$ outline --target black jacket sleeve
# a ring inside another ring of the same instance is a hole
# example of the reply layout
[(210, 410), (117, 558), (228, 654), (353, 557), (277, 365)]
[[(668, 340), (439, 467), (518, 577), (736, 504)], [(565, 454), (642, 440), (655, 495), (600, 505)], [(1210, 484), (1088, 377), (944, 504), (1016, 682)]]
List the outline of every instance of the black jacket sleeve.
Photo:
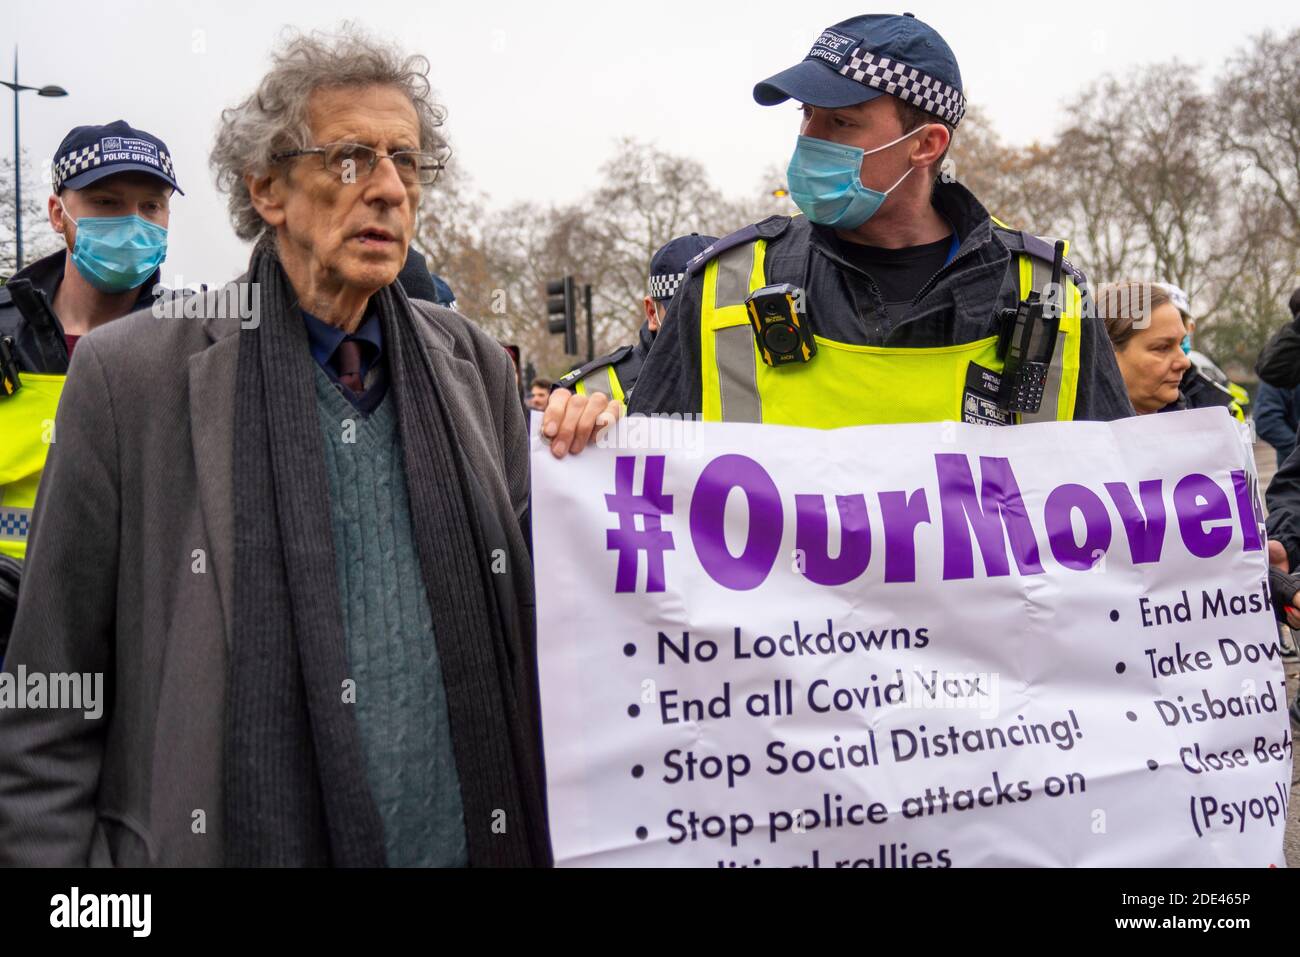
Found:
[(1265, 497), (1268, 512), (1266, 523), (1268, 538), (1277, 540), (1284, 546), (1292, 569), (1300, 569), (1300, 447), (1296, 448), (1279, 468), (1268, 487)]
[(1275, 333), (1260, 353), (1255, 368), (1258, 375), (1264, 382), (1282, 389), (1292, 389), (1300, 384), (1300, 318), (1287, 324)]

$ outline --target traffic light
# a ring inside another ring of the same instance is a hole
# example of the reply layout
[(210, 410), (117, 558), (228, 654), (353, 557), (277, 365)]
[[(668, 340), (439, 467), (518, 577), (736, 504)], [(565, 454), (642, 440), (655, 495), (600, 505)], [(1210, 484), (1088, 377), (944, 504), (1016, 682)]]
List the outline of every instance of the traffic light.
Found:
[(548, 332), (555, 334), (563, 334), (565, 338), (564, 352), (575, 356), (578, 352), (576, 324), (576, 312), (577, 308), (575, 283), (572, 276), (567, 276), (562, 279), (546, 282)]

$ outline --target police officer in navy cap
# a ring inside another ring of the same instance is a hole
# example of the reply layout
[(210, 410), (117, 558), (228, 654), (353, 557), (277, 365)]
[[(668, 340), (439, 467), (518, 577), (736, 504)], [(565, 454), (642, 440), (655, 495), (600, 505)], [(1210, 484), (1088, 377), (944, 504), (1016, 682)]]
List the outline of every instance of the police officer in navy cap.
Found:
[(432, 301), (439, 305), (455, 310), (458, 308), (454, 292), (446, 280), (438, 274), (430, 273), (435, 292), (435, 296)]
[(412, 245), (408, 250), (407, 260), (398, 275), (397, 279), (409, 298), (426, 300), (456, 310), (455, 296), (449, 284), (440, 276), (431, 272), (423, 255)]
[[(994, 218), (969, 191), (940, 169), (966, 108), (956, 56), (935, 29), (909, 14), (869, 14), (842, 21), (820, 32), (803, 61), (755, 85), (754, 99), (766, 107), (794, 99), (801, 108), (788, 171), (789, 194), (804, 215), (771, 217), (724, 238), (693, 260), (641, 375), (629, 412), (702, 414), (704, 419), (833, 427), (877, 423), (955, 420), (990, 426), (1059, 419), (1113, 419), (1133, 414), (1106, 332), (1088, 308), (1084, 276), (1061, 256), (1059, 283), (1051, 283), (1057, 245)], [(1048, 302), (1043, 312), (1017, 308), (1036, 292)], [(556, 407), (545, 421), (566, 419)]]
[[(179, 188), (169, 150), (161, 140), (120, 120), (104, 126), (81, 126), (68, 133), (54, 154), (48, 212), (51, 228), (63, 238), (65, 247), (15, 273), (0, 290), (0, 441), (0, 585), (17, 578), (25, 555), (31, 512), (50, 441), (49, 430), (73, 349), (80, 337), (97, 327), (152, 304), (156, 297), (171, 295), (159, 285), (159, 267), (166, 256), (170, 199)], [(4, 650), (7, 615), (3, 599), (9, 589), (0, 586), (0, 658)]]
[(12, 337), (20, 369), (35, 372), (66, 372), (68, 356), (79, 337), (94, 328), (151, 303), (157, 292), (158, 270), (166, 255), (170, 199), (179, 188), (168, 146), (160, 139), (121, 120), (102, 126), (80, 126), (68, 133), (54, 155), (48, 211), (51, 228), (64, 239), (65, 248), (18, 271), (0, 291), (0, 335)]
[(609, 398), (624, 401), (629, 396), (664, 320), (669, 303), (685, 277), (688, 263), (717, 241), (716, 237), (692, 233), (671, 240), (659, 249), (651, 259), (647, 293), (642, 302), (645, 319), (635, 344), (624, 346), (607, 355), (599, 357), (564, 376), (554, 386), (583, 394), (600, 391)]

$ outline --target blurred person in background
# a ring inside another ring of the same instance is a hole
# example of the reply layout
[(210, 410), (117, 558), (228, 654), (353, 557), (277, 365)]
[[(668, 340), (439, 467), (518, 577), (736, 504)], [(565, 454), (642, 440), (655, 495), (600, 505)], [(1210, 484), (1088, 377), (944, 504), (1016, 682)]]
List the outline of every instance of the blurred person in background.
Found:
[(1183, 318), (1187, 333), (1181, 343), (1182, 350), (1192, 363), (1184, 373), (1180, 388), (1189, 408), (1225, 406), (1240, 421), (1244, 421), (1244, 408), (1249, 402), (1248, 393), (1240, 386), (1232, 382), (1210, 358), (1192, 348), (1196, 325), (1188, 295), (1179, 287), (1169, 283), (1159, 283)]
[(536, 377), (530, 384), (530, 389), (527, 401), (527, 408), (538, 411), (545, 411), (554, 382), (546, 377)]
[(1257, 436), (1275, 449), (1279, 469), (1296, 446), (1297, 429), (1300, 425), (1300, 386), (1290, 389), (1280, 389), (1266, 382), (1261, 382), (1256, 397), (1254, 419)]
[(1288, 304), (1293, 319), (1274, 334), (1259, 355), (1256, 365), (1256, 371), (1262, 381), (1281, 389), (1290, 389), (1300, 386), (1300, 286), (1291, 293)]

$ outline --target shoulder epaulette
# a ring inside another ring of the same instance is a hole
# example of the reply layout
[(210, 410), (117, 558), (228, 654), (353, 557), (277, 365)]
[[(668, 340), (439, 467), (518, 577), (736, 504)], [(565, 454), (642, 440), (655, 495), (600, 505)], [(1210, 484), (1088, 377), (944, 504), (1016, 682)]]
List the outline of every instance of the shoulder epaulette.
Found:
[[(1055, 241), (1042, 238), (1022, 230), (1018, 230), (995, 221), (993, 228), (1012, 252), (1023, 252), (1035, 258), (1051, 264), (1054, 260)], [(1073, 279), (1076, 284), (1084, 282), (1087, 277), (1065, 257), (1063, 261), (1063, 271)]]
[(752, 224), (721, 238), (691, 259), (687, 268), (687, 275), (692, 276), (699, 272), (711, 261), (728, 250), (759, 239), (772, 239), (781, 235), (791, 223), (791, 217), (783, 215), (774, 215), (756, 224)]
[(606, 355), (598, 357), (566, 374), (555, 383), (556, 388), (569, 388), (599, 369), (614, 365), (624, 360), (634, 349), (634, 345), (626, 345)]

